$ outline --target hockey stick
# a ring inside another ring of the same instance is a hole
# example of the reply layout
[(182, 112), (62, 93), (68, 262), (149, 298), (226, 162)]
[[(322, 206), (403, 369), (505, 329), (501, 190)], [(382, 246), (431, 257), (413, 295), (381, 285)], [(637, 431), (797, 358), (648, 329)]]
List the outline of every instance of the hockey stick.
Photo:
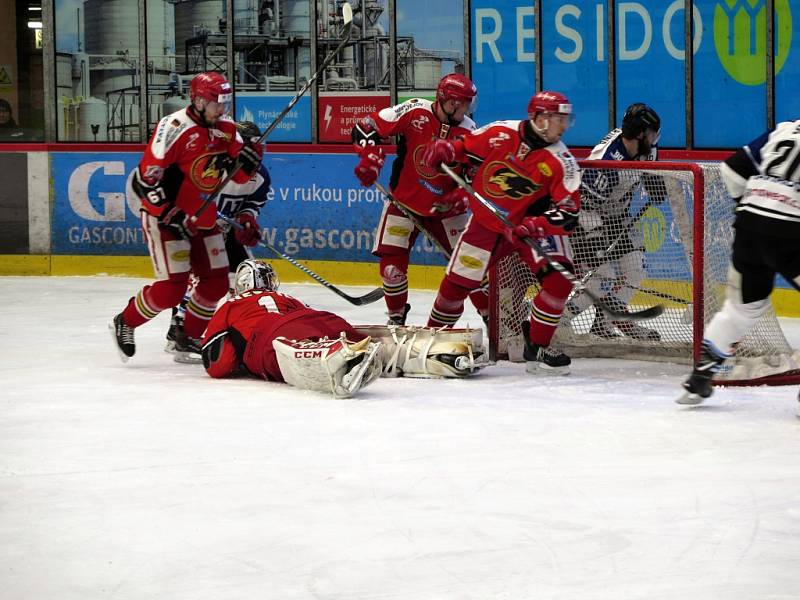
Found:
[(441, 244), (437, 239), (432, 236), (423, 225), (417, 216), (403, 205), (392, 195), (390, 191), (383, 186), (380, 182), (376, 181), (374, 185), (399, 211), (411, 221), (413, 225), (425, 235), (434, 246), (438, 247), (447, 259), (450, 259), (450, 254)]
[[(381, 288), (377, 288), (362, 296), (351, 296), (346, 293), (291, 257), (283, 253), (267, 242), (263, 238), (258, 241), (258, 245), (262, 246), (290, 263), (305, 273), (319, 283), (352, 304), (359, 306), (372, 303), (382, 298), (385, 291)], [(217, 217), (230, 225), (234, 228), (240, 230), (245, 228), (241, 224), (217, 211)]]
[[(565, 267), (550, 256), (534, 238), (522, 238), (524, 242), (545, 259), (549, 266), (561, 275), (576, 289), (583, 292), (593, 300), (596, 306), (598, 306), (614, 320), (629, 321), (652, 319), (660, 315), (663, 311), (663, 305), (656, 305), (636, 312), (622, 311), (610, 307), (604, 300), (587, 289), (581, 281), (577, 278)], [(465, 191), (495, 216), (505, 227), (514, 228), (513, 224), (498, 207), (475, 191), (472, 186), (457, 174), (449, 167), (443, 163), (440, 168), (447, 174)]]
[[(328, 54), (318, 69), (291, 100), (287, 105), (275, 118), (253, 145), (262, 145), (269, 135), (300, 99), (311, 87), (324, 70), (329, 66), (336, 56), (349, 42), (351, 36), (353, 15), (351, 5), (346, 1), (342, 7), (342, 16), (344, 28), (342, 40), (332, 52)], [(201, 205), (191, 218), (192, 223), (196, 222), (199, 217), (217, 197), (220, 192), (234, 176), (238, 171), (240, 167), (235, 164), (230, 171), (209, 195), (205, 197)]]

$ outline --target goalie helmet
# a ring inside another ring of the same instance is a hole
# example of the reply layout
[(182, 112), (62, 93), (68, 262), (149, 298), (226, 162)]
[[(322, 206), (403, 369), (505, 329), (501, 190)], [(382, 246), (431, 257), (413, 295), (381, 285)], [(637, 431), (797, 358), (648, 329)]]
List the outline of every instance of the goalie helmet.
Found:
[(254, 259), (248, 259), (239, 264), (235, 273), (234, 280), (234, 291), (238, 295), (250, 290), (257, 289), (264, 289), (270, 291), (277, 291), (279, 284), (279, 277), (270, 264)]
[(475, 111), (477, 103), (477, 89), (474, 83), (464, 75), (455, 73), (444, 76), (440, 81), (437, 87), (436, 94), (437, 100), (441, 103), (452, 100), (460, 104), (466, 104), (468, 108), (466, 112), (471, 113)]

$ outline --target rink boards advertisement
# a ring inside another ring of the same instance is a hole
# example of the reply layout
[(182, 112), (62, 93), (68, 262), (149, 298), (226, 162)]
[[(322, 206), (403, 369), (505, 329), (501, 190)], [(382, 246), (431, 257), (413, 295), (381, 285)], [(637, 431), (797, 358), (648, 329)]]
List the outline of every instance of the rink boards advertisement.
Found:
[[(376, 260), (371, 253), (377, 224), (384, 204), (383, 195), (375, 189), (361, 187), (352, 172), (358, 158), (350, 154), (293, 154), (270, 153), (264, 159), (272, 179), (273, 186), (259, 220), (269, 243), (289, 256), (299, 259), (356, 262), (372, 262)], [(130, 178), (141, 157), (140, 153), (78, 153), (56, 152), (52, 154), (52, 177), (54, 185), (54, 205), (52, 229), (52, 254), (68, 255), (147, 256), (147, 251), (139, 220), (139, 202), (130, 188)], [(425, 239), (418, 239), (411, 262), (421, 265), (444, 265), (444, 256)], [(382, 172), (382, 181), (387, 187), (391, 166), (388, 161)], [(269, 251), (263, 248), (255, 248), (257, 256), (269, 257)]]
[[(695, 147), (716, 148), (736, 147), (762, 134), (765, 122), (766, 69), (765, 32), (767, 0), (696, 0), (692, 3)], [(615, 8), (616, 123), (620, 122), (624, 109), (633, 102), (647, 102), (662, 116), (662, 147), (685, 147), (685, 57), (686, 53), (684, 0), (651, 1), (617, 0)], [(608, 3), (604, 0), (565, 0), (561, 2), (541, 2), (543, 88), (564, 92), (573, 104), (577, 122), (564, 138), (568, 145), (594, 146), (608, 130)], [(533, 3), (528, 0), (515, 0), (499, 3), (494, 0), (473, 0), (470, 4), (472, 74), (480, 99), (475, 118), (479, 125), (500, 119), (522, 118), (528, 101), (535, 89), (537, 22)], [(789, 0), (774, 0), (775, 34), (774, 48), (775, 112), (778, 121), (797, 118), (797, 98), (800, 88), (800, 4)]]

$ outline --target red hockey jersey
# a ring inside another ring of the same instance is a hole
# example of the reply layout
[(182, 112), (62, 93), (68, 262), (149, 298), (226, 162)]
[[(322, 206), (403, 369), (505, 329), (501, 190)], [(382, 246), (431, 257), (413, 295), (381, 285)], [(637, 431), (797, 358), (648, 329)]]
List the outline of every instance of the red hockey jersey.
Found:
[[(213, 127), (206, 127), (193, 117), (191, 109), (186, 108), (162, 118), (148, 144), (138, 168), (142, 180), (151, 186), (160, 182), (169, 200), (188, 215), (195, 215), (206, 196), (214, 191), (226, 174), (225, 170), (232, 158), (236, 158), (243, 146), (243, 139), (237, 134), (235, 122), (227, 116), (222, 116)], [(205, 229), (211, 229), (217, 221), (214, 207), (208, 207), (198, 218), (198, 227)], [(146, 199), (142, 199), (142, 208), (154, 216), (159, 216), (170, 204), (151, 205)], [(250, 177), (240, 169), (232, 179), (238, 183), (246, 183)]]
[(224, 377), (237, 372), (244, 360), (245, 347), (255, 331), (271, 328), (273, 322), (281, 321), (282, 316), (308, 308), (305, 304), (295, 298), (276, 292), (264, 290), (250, 290), (228, 300), (218, 308), (208, 325), (202, 343), (206, 355), (205, 347), (213, 343), (219, 344), (217, 360), (206, 361), (206, 371), (213, 377)]
[(440, 122), (432, 110), (432, 102), (424, 99), (411, 99), (401, 104), (386, 108), (372, 115), (371, 122), (382, 138), (398, 134), (397, 155), (392, 168), (390, 187), (397, 200), (414, 212), (423, 216), (429, 216), (433, 202), (439, 202), (450, 191), (457, 186), (447, 175), (423, 165), (422, 156), (426, 145), (434, 139), (453, 139), (464, 135), (476, 128), (474, 122), (467, 116), (457, 127)]
[[(565, 211), (576, 215), (580, 206), (580, 170), (575, 159), (562, 141), (534, 149), (526, 141), (526, 121), (498, 121), (485, 126), (464, 137), (462, 141), (454, 144), (457, 160), (470, 162), (478, 167), (472, 183), (475, 190), (498, 207), (512, 223), (519, 224), (525, 216), (538, 216), (551, 207), (551, 203)], [(491, 212), (476, 201), (471, 200), (472, 215), (485, 227), (499, 233), (503, 232), (504, 226)]]

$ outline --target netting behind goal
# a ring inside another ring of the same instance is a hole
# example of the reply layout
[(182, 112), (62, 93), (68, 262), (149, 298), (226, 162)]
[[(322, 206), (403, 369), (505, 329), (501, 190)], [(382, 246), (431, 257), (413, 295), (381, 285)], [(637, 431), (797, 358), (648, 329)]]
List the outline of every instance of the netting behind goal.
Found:
[[(665, 305), (664, 313), (654, 320), (636, 323), (642, 329), (630, 330), (630, 326), (611, 323), (596, 311), (588, 297), (573, 296), (552, 342), (573, 357), (606, 357), (672, 361), (690, 363), (698, 356), (704, 326), (723, 304), (732, 239), (733, 204), (724, 186), (717, 163), (698, 163), (581, 161), (584, 182), (592, 187), (582, 192), (582, 223), (571, 239), (577, 274), (599, 297), (608, 294), (627, 300), (631, 311), (658, 304)], [(499, 261), (490, 273), (490, 303), (489, 346), (490, 358), (522, 361), (522, 323), (530, 319), (530, 303), (539, 286), (529, 268), (514, 254)], [(737, 346), (734, 358), (728, 361), (717, 378), (729, 385), (762, 383), (783, 384), (800, 382), (800, 352), (791, 349), (772, 308)], [(629, 250), (644, 246), (644, 270)], [(592, 193), (603, 190), (603, 201)]]

